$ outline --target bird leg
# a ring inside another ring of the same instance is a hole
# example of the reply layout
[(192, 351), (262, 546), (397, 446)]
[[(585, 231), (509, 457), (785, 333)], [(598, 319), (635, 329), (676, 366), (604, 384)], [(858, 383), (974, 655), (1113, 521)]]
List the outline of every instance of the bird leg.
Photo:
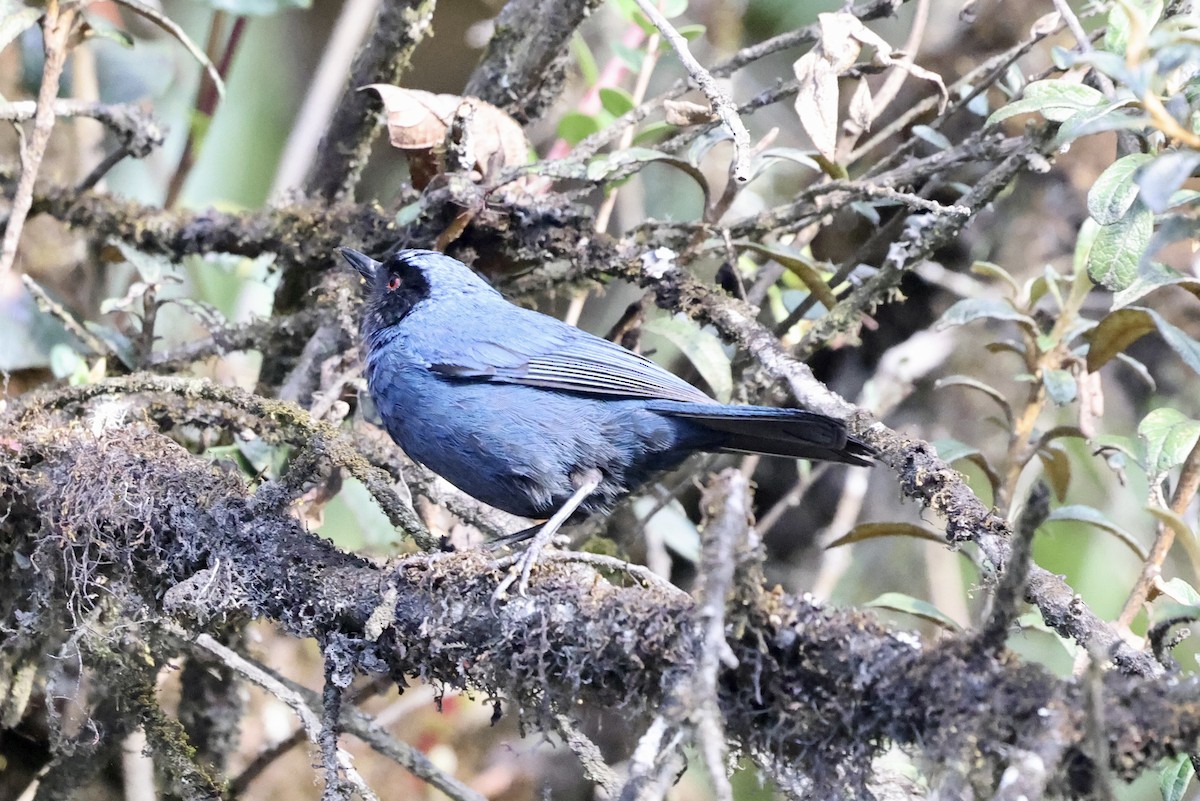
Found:
[(512, 572), (497, 588), (494, 597), (502, 597), (515, 580), (519, 577), (518, 594), (525, 595), (532, 569), (536, 564), (541, 553), (551, 542), (559, 530), (581, 505), (596, 489), (602, 481), (602, 476), (599, 470), (591, 469), (574, 477), (571, 482), (577, 487), (573, 494), (533, 536), (528, 546), (515, 563)]

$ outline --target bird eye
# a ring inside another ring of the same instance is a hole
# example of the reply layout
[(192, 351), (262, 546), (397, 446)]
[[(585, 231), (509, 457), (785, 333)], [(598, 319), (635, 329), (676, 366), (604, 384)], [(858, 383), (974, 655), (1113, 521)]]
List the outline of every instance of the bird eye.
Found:
[(394, 291), (400, 288), (402, 282), (400, 277), (396, 275), (392, 275), (387, 285), (388, 290)]

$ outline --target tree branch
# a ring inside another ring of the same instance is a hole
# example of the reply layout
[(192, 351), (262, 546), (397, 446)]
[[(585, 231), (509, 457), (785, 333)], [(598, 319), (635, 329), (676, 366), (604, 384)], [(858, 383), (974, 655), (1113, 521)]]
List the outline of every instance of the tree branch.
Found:
[(509, 0), (495, 19), (495, 29), (486, 51), (467, 82), (463, 94), (479, 98), (502, 109), (519, 122), (525, 123), (536, 119), (560, 94), (566, 66), (565, 49), (570, 39), (582, 21), (601, 4), (601, 0)]
[[(433, 682), (505, 696), (528, 722), (553, 727), (553, 715), (583, 702), (639, 714), (658, 709), (670, 675), (691, 670), (697, 658), (693, 639), (680, 636), (696, 618), (690, 598), (649, 587), (616, 587), (586, 566), (558, 561), (541, 565), (527, 597), (496, 603), (492, 596), (503, 573), (478, 552), (414, 557), (391, 568), (380, 568), (306, 532), (287, 511), (287, 490), (266, 482), (251, 496), (239, 480), (140, 424), (122, 423), (111, 402), (85, 425), (60, 415), (53, 426), (15, 425), (11, 415), (0, 420), (0, 504), (9, 511), (0, 527), (5, 542), (41, 567), (36, 582), (74, 581), (74, 601), (58, 596), (19, 628), (25, 641), (71, 625), (71, 611), (93, 611), (135, 592), (144, 599), (162, 598), (163, 610), (183, 617), (195, 632), (216, 614), (271, 617), (293, 635), (318, 637), (324, 653), (348, 670), (422, 676)], [(892, 633), (865, 614), (828, 608), (775, 591), (742, 600), (739, 628), (728, 640), (737, 667), (722, 666), (716, 692), (727, 732), (740, 748), (784, 769), (803, 771), (827, 798), (858, 797), (869, 778), (871, 758), (893, 742), (935, 764), (958, 765), (987, 784), (1013, 748), (1042, 752), (1047, 737), (1066, 744), (1062, 760), (1046, 769), (1070, 795), (1082, 796), (1089, 776), (1085, 684), (1057, 679), (1041, 668), (979, 647), (972, 636), (950, 637), (928, 647)], [(1109, 768), (1122, 779), (1131, 777), (1165, 755), (1191, 749), (1200, 735), (1200, 687), (1194, 679), (1149, 680), (1113, 672), (1101, 678)], [(0, 572), (32, 593), (30, 573), (4, 554)], [(157, 625), (155, 610), (117, 620), (120, 627)], [(1056, 697), (1066, 700), (1062, 718), (1040, 714)], [(962, 743), (971, 743), (976, 759), (957, 762)], [(117, 475), (126, 493), (114, 497), (110, 482)], [(1005, 709), (1005, 715), (978, 715), (979, 708)]]

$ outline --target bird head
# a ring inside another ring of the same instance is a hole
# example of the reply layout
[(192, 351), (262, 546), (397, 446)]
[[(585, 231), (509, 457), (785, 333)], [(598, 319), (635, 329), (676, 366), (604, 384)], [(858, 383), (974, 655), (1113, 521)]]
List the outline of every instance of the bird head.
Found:
[(364, 335), (396, 325), (409, 315), (415, 307), (434, 298), (447, 300), (477, 291), (496, 292), (485, 281), (458, 260), (434, 251), (408, 249), (397, 251), (381, 263), (353, 249), (339, 248), (340, 255), (363, 276), (365, 300), (363, 324)]

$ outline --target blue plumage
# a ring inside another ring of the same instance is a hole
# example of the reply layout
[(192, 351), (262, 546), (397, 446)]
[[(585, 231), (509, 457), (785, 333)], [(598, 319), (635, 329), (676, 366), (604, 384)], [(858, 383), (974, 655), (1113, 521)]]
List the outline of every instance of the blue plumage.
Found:
[(342, 255), (367, 279), (362, 331), (367, 348), (367, 384), (388, 432), (406, 453), (479, 500), (518, 515), (535, 518), (548, 517), (571, 499), (587, 476), (594, 476), (595, 488), (586, 490), (573, 519), (609, 509), (622, 497), (696, 451), (738, 451), (869, 464), (870, 448), (848, 435), (843, 423), (819, 414), (797, 410), (721, 405), (646, 358), (548, 316), (512, 305), (466, 266), (442, 253), (402, 250), (381, 264), (347, 248)]

